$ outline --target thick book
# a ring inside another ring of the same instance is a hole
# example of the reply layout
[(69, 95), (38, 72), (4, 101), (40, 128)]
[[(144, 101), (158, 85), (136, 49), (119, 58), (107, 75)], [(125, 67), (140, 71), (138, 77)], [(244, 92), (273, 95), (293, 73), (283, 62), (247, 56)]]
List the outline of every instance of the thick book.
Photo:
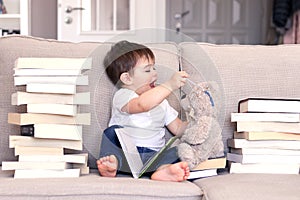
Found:
[(69, 149), (77, 150), (81, 150), (83, 149), (83, 145), (82, 141), (78, 140), (72, 140), (52, 139), (44, 139), (31, 137), (27, 136), (11, 135), (9, 137), (9, 148), (13, 148), (17, 146), (26, 146), (45, 147), (59, 147)]
[(73, 116), (63, 115), (50, 114), (32, 113), (8, 113), (8, 123), (13, 124), (20, 125), (41, 124), (48, 124), (46, 123), (55, 124), (71, 124), (86, 125), (90, 125), (91, 121), (91, 114), (89, 113), (79, 113)]
[(172, 137), (165, 145), (164, 147), (163, 147), (157, 152), (144, 164), (143, 163), (139, 153), (136, 146), (133, 142), (131, 137), (128, 134), (123, 128), (118, 128), (120, 129), (115, 129), (115, 131), (120, 142), (123, 151), (127, 161), (132, 174), (134, 178), (140, 178), (151, 166), (159, 157), (162, 153), (166, 151), (174, 142), (177, 138), (176, 136)]
[(188, 176), (188, 180), (192, 180), (202, 178), (214, 176), (218, 175), (217, 173), (217, 169), (207, 169), (203, 170), (194, 170), (190, 171), (190, 175)]
[(60, 58), (54, 57), (56, 58), (36, 57), (20, 57), (16, 60), (15, 64), (15, 68), (19, 68), (40, 69), (91, 69), (92, 63), (92, 58)]
[(41, 155), (36, 154), (38, 155), (20, 155), (19, 158), (19, 162), (47, 162), (45, 163), (52, 162), (64, 162), (69, 163), (86, 164), (87, 162), (87, 155), (85, 154), (74, 154), (56, 155)]
[(35, 93), (23, 92), (19, 91), (17, 92), (12, 94), (11, 103), (13, 105), (35, 104), (43, 103), (50, 104), (73, 104), (79, 105), (86, 104), (90, 104), (90, 93), (88, 92), (82, 92), (74, 94), (61, 94), (41, 93)]
[(230, 168), (229, 174), (230, 173), (253, 173), (258, 174), (256, 173), (271, 174), (299, 174), (299, 164), (283, 164), (263, 163), (252, 163), (250, 164), (234, 163), (233, 162), (229, 164)]
[[(33, 124), (31, 125), (25, 125), (21, 126), (21, 135), (30, 136), (32, 136), (36, 138), (57, 139), (74, 140), (82, 140), (82, 125), (78, 125), (60, 124)], [(29, 133), (28, 129), (29, 130), (31, 131)]]
[(29, 169), (27, 170), (22, 169), (18, 170), (15, 170), (14, 177), (15, 179), (22, 178), (70, 178), (79, 177), (80, 175), (80, 169), (72, 169), (56, 170), (38, 169)]
[(231, 113), (231, 122), (248, 121), (252, 121), (271, 122), (291, 122), (289, 123), (295, 122), (299, 123), (300, 121), (300, 114), (298, 113)]
[(78, 106), (78, 105), (60, 104), (49, 104), (37, 103), (35, 104), (27, 104), (27, 112), (30, 113), (39, 113), (50, 114), (67, 115), (74, 116), (77, 114)]
[(300, 134), (296, 133), (280, 132), (253, 132), (255, 131), (247, 132), (236, 132), (235, 130), (234, 134), (234, 138), (237, 139), (257, 140), (300, 140)]
[(50, 93), (67, 94), (75, 94), (76, 92), (76, 85), (71, 84), (67, 84), (43, 83), (30, 83), (26, 85), (26, 92), (39, 93)]
[(82, 85), (84, 86), (88, 85), (88, 76), (82, 75), (78, 76), (35, 76), (15, 76), (14, 79), (14, 84), (15, 86), (26, 85), (32, 83), (40, 83), (59, 84), (65, 84)]
[(287, 113), (300, 113), (300, 99), (289, 99), (269, 98), (249, 98), (241, 100), (240, 99), (238, 106), (239, 112), (274, 112), (278, 113), (282, 112)]
[(296, 123), (278, 122), (260, 122), (252, 121), (250, 122), (242, 121), (236, 123), (237, 132), (279, 132), (298, 133), (299, 135), (300, 131), (300, 122)]
[(68, 164), (66, 162), (56, 161), (58, 162), (53, 162), (35, 161), (3, 161), (2, 164), (2, 170), (10, 170), (29, 169), (44, 169), (61, 170), (66, 169), (68, 168)]
[(266, 155), (260, 154), (262, 155), (241, 154), (227, 153), (227, 160), (230, 161), (238, 163), (269, 163), (288, 164), (300, 164), (300, 156), (296, 155)]
[(298, 150), (283, 149), (271, 148), (231, 148), (230, 151), (230, 153), (249, 155), (249, 154), (252, 155), (295, 155), (300, 156), (300, 151)]
[(80, 75), (85, 72), (84, 71), (83, 69), (54, 69), (36, 68), (14, 68), (14, 76), (73, 76)]
[(37, 155), (41, 155), (46, 156), (50, 155), (61, 156), (64, 154), (64, 151), (62, 147), (43, 147), (25, 146), (15, 146), (15, 156), (20, 156)]
[(192, 170), (196, 171), (199, 170), (214, 169), (218, 169), (225, 168), (226, 164), (226, 157), (223, 157), (219, 158), (212, 158), (202, 162), (194, 168)]
[(279, 140), (255, 140), (251, 141), (244, 139), (228, 139), (228, 142), (227, 140), (228, 147), (237, 148), (268, 148), (285, 149), (296, 150), (300, 150), (300, 141), (286, 140), (283, 141)]

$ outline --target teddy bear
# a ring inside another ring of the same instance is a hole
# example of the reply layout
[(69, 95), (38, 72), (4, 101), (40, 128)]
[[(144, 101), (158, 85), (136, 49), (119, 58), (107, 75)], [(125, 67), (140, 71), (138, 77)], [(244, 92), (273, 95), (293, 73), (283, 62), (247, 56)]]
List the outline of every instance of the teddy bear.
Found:
[(215, 158), (224, 156), (224, 147), (221, 134), (222, 130), (218, 120), (218, 116), (220, 108), (220, 98), (218, 94), (218, 85), (214, 82), (202, 82), (197, 84), (194, 83), (191, 91), (181, 101), (181, 105), (184, 110), (186, 114), (187, 121), (189, 122), (187, 127), (180, 139), (178, 147), (178, 155), (181, 160), (188, 162), (190, 168), (193, 169), (202, 162), (210, 158)]

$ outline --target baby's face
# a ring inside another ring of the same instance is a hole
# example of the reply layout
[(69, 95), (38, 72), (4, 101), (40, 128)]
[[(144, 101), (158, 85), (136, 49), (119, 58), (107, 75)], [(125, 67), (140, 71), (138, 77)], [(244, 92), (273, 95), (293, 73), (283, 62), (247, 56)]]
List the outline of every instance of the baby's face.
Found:
[(157, 72), (155, 68), (155, 64), (153, 60), (148, 60), (148, 59), (144, 57), (139, 59), (136, 65), (133, 69), (133, 73), (132, 77), (133, 83), (132, 85), (134, 89), (137, 94), (141, 94), (155, 87), (155, 84), (157, 80)]

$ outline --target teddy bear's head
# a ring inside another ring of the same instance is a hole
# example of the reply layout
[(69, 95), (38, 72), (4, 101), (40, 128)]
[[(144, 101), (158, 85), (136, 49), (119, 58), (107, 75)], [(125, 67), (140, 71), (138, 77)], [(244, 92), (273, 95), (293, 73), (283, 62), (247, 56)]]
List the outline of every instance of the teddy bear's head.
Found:
[(181, 102), (182, 107), (185, 111), (186, 112), (188, 121), (198, 119), (202, 116), (207, 116), (215, 118), (217, 118), (218, 111), (217, 106), (218, 99), (217, 96), (217, 84), (213, 82), (202, 82), (193, 86), (193, 88), (190, 92), (186, 97), (187, 98), (182, 99)]

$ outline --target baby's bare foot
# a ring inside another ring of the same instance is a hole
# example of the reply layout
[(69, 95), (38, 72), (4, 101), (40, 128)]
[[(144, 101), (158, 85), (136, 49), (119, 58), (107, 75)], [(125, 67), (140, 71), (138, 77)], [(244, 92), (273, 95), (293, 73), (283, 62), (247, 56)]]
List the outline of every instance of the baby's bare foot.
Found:
[(155, 180), (168, 181), (174, 181), (178, 182), (182, 181), (187, 180), (188, 176), (190, 175), (190, 171), (187, 163), (185, 162), (181, 162), (177, 163), (168, 165), (162, 166), (155, 172), (152, 174), (151, 179)]
[(118, 162), (117, 158), (113, 155), (111, 155), (109, 156), (103, 157), (98, 160), (97, 159), (97, 164), (98, 170), (101, 176), (108, 177), (115, 177), (117, 172)]

